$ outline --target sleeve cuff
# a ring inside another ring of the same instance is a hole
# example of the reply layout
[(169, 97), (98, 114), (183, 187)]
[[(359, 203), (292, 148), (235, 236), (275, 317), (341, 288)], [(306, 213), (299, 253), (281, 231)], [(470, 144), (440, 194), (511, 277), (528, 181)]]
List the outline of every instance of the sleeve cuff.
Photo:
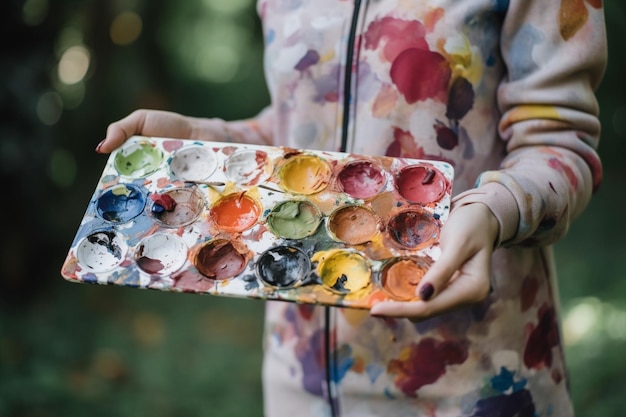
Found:
[(503, 185), (496, 182), (488, 182), (476, 188), (470, 189), (454, 197), (451, 203), (451, 210), (464, 205), (476, 203), (481, 203), (487, 206), (496, 218), (499, 224), (499, 230), (498, 237), (494, 245), (497, 248), (508, 241), (513, 239), (517, 233), (519, 222), (519, 209), (516, 201), (512, 193)]

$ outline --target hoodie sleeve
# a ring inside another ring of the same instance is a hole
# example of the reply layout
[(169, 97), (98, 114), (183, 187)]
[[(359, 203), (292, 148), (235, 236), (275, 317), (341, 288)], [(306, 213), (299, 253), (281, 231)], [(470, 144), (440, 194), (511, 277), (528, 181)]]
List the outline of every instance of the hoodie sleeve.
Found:
[(224, 122), (222, 119), (224, 128), (224, 132), (229, 141), (240, 143), (244, 143), (262, 145), (274, 145), (273, 134), (273, 123), (274, 119), (272, 106), (268, 106), (261, 111), (258, 115), (249, 119)]
[(496, 245), (546, 245), (554, 242), (565, 234), (571, 221), (583, 211), (602, 178), (602, 167), (596, 151), (600, 135), (599, 110), (594, 92), (602, 77), (606, 63), (607, 50), (604, 17), (601, 0), (511, 0), (503, 25), (501, 39), (501, 51), (508, 70), (498, 89), (498, 104), (502, 115), (499, 125), (500, 136), (507, 144), (507, 154), (498, 170), (484, 172), (479, 177), (474, 189), (466, 191), (455, 198), (452, 206), (478, 202), (486, 204), (500, 221), (500, 235)]

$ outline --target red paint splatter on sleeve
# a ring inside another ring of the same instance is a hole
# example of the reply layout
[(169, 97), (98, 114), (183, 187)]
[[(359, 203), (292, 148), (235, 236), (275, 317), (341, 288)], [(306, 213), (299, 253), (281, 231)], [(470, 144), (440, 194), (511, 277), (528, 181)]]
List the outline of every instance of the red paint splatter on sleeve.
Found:
[(402, 352), (400, 358), (392, 360), (388, 363), (388, 371), (396, 376), (394, 383), (404, 394), (410, 397), (417, 397), (417, 392), (421, 387), (435, 382), (445, 374), (447, 366), (461, 364), (468, 359), (468, 347), (466, 342), (438, 341), (432, 338), (422, 339), (417, 345), (413, 343)]
[(576, 189), (578, 188), (578, 179), (575, 173), (570, 166), (567, 165), (557, 158), (550, 158), (548, 161), (548, 165), (553, 169), (560, 173), (565, 174), (573, 188)]

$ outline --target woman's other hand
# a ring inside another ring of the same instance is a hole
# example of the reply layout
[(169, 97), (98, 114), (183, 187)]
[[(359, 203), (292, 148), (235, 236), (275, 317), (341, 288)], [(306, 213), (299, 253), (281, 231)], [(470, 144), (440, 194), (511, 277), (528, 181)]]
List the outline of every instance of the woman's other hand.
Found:
[(220, 119), (195, 118), (171, 112), (156, 110), (137, 110), (120, 120), (108, 126), (105, 139), (98, 144), (96, 151), (100, 153), (109, 153), (119, 147), (128, 139), (134, 135), (166, 137), (171, 138), (216, 141), (230, 141), (226, 127), (226, 122)]

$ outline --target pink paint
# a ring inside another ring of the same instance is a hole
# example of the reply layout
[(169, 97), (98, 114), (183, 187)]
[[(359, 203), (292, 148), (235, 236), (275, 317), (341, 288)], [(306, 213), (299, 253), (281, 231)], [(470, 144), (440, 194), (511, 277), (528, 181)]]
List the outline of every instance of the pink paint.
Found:
[(404, 167), (396, 176), (396, 188), (402, 197), (414, 203), (426, 205), (440, 200), (444, 195), (447, 188), (447, 183), (444, 176), (432, 166), (420, 165)]
[(355, 198), (366, 199), (376, 196), (382, 190), (385, 185), (385, 178), (380, 167), (369, 161), (355, 161), (344, 166), (338, 176), (339, 183), (344, 192)]
[(184, 144), (185, 143), (181, 140), (165, 140), (162, 145), (165, 151), (172, 152), (177, 150), (181, 148)]
[(378, 49), (380, 43), (384, 42), (383, 52), (383, 56), (388, 62), (392, 62), (401, 52), (407, 49), (414, 48), (428, 50), (428, 45), (425, 39), (426, 34), (426, 30), (422, 23), (416, 20), (411, 21), (398, 19), (391, 17), (385, 17), (370, 23), (364, 36), (364, 43), (365, 49)]
[(571, 167), (565, 164), (560, 160), (554, 157), (549, 159), (548, 164), (550, 167), (560, 173), (565, 174), (569, 182), (573, 189), (578, 189), (578, 179), (575, 173)]

